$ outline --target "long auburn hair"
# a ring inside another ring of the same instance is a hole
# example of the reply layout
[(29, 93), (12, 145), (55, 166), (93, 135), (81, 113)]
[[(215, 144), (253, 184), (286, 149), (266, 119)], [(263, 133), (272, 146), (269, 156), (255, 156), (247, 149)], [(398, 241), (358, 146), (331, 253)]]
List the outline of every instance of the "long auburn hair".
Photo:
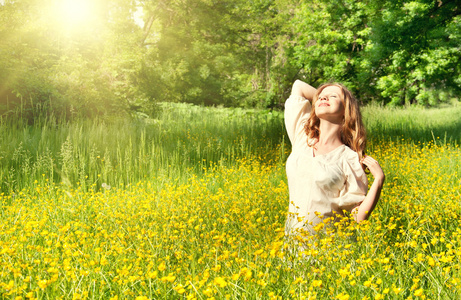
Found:
[(312, 103), (312, 110), (309, 118), (305, 125), (305, 130), (310, 146), (313, 146), (319, 139), (320, 131), (319, 127), (320, 125), (320, 121), (315, 112), (315, 103), (323, 89), (329, 86), (338, 86), (342, 91), (342, 100), (345, 108), (343, 122), (341, 129), (341, 141), (359, 155), (360, 163), (365, 155), (366, 143), (366, 131), (362, 121), (362, 119), (358, 102), (349, 90), (343, 85), (336, 83), (329, 83), (320, 86), (314, 96)]

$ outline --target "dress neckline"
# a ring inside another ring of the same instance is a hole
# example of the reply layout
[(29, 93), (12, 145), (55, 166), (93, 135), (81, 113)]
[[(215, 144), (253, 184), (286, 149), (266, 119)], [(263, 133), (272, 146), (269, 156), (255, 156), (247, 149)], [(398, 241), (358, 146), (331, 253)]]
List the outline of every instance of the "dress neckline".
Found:
[(340, 149), (346, 146), (347, 145), (343, 144), (330, 151), (326, 153), (322, 154), (315, 154), (314, 151), (314, 147), (310, 147), (312, 152), (312, 157), (314, 158), (325, 157), (329, 155), (334, 153)]

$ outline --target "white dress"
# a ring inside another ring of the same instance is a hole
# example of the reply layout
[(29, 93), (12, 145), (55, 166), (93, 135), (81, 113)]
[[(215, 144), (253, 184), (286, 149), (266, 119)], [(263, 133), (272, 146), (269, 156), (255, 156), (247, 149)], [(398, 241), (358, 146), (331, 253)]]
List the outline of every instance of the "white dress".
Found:
[(366, 175), (360, 163), (358, 154), (345, 145), (340, 146), (327, 154), (322, 155), (316, 154), (314, 158), (313, 148), (308, 145), (307, 137), (304, 127), (311, 111), (311, 103), (303, 97), (290, 95), (285, 104), (285, 124), (292, 147), (292, 151), (286, 162), (286, 168), (290, 200), (288, 216), (285, 227), (285, 231), (287, 235), (303, 232), (309, 234), (315, 234), (313, 227), (327, 218), (344, 215), (342, 211), (350, 211), (364, 200), (368, 185)]

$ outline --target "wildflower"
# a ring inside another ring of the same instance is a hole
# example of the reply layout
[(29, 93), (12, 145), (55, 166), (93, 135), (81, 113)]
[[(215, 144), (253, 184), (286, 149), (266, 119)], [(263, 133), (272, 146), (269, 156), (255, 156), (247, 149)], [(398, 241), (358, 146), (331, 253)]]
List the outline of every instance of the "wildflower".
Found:
[(177, 285), (177, 286), (173, 288), (177, 293), (182, 294), (186, 291), (183, 285), (181, 284)]
[(379, 293), (377, 293), (374, 298), (376, 300), (380, 300), (384, 299), (384, 295)]
[(217, 272), (221, 270), (221, 265), (217, 265), (214, 267), (210, 269), (214, 271)]
[(322, 280), (313, 280), (312, 282), (312, 286), (315, 287), (321, 287), (322, 285)]
[(297, 284), (299, 284), (303, 282), (303, 279), (301, 277), (297, 277), (299, 278), (296, 278), (294, 282), (292, 283), (296, 285)]
[(423, 295), (423, 289), (421, 288), (422, 289), (418, 289), (414, 292), (414, 296), (419, 297)]
[(166, 266), (163, 261), (158, 267), (158, 270), (162, 272), (162, 271), (166, 270)]
[(346, 293), (342, 293), (338, 294), (335, 298), (336, 299), (343, 300), (347, 300), (351, 297)]
[(45, 289), (48, 285), (48, 282), (45, 278), (44, 280), (40, 280), (39, 279), (38, 284), (41, 289)]
[(213, 295), (214, 291), (209, 287), (207, 288), (203, 291), (203, 294), (208, 297), (211, 297)]
[(220, 287), (224, 287), (227, 286), (227, 282), (221, 277), (217, 277), (214, 279), (214, 283)]
[(175, 281), (176, 278), (177, 277), (172, 274), (174, 273), (170, 273), (170, 274), (167, 275), (169, 276), (165, 276), (161, 278), (161, 281), (164, 282), (169, 282), (171, 283)]

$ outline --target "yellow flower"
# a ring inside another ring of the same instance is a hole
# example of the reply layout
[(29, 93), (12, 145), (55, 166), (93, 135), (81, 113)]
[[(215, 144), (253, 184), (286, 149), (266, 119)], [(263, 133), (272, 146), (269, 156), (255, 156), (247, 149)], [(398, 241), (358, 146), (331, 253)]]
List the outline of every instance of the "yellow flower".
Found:
[(336, 299), (343, 300), (347, 300), (351, 297), (349, 295), (344, 293), (341, 293), (337, 295), (336, 298)]
[(321, 287), (322, 285), (322, 280), (313, 280), (312, 282), (312, 286), (315, 287)]
[(163, 261), (158, 267), (158, 270), (162, 272), (162, 271), (166, 270), (166, 266)]
[(214, 283), (220, 287), (224, 287), (227, 286), (227, 282), (221, 277), (217, 277), (214, 279)]
[(172, 274), (174, 273), (170, 273), (170, 274), (167, 275), (169, 276), (165, 276), (161, 278), (161, 281), (164, 282), (169, 282), (171, 283), (175, 281), (176, 278), (177, 277)]
[(217, 271), (221, 270), (221, 265), (217, 265), (214, 267), (210, 269), (216, 272), (219, 272)]
[(181, 284), (177, 285), (179, 286), (174, 287), (174, 290), (180, 294), (182, 294), (186, 291), (183, 285)]
[(14, 285), (14, 281), (12, 280), (10, 280), (8, 284), (4, 286), (5, 290), (9, 291), (13, 289)]
[(293, 284), (299, 284), (303, 282), (303, 279), (300, 277), (299, 277), (294, 280), (296, 281), (293, 281)]
[(376, 300), (380, 300), (384, 299), (384, 295), (379, 293), (377, 293), (374, 298)]
[(418, 297), (419, 297), (423, 295), (423, 289), (421, 288), (422, 289), (417, 289), (414, 293), (415, 296)]
[(48, 282), (45, 278), (44, 280), (40, 280), (38, 281), (38, 285), (41, 289), (45, 289), (48, 285)]
[(209, 286), (208, 288), (203, 291), (203, 294), (208, 297), (211, 297), (212, 296), (214, 292), (213, 291)]

